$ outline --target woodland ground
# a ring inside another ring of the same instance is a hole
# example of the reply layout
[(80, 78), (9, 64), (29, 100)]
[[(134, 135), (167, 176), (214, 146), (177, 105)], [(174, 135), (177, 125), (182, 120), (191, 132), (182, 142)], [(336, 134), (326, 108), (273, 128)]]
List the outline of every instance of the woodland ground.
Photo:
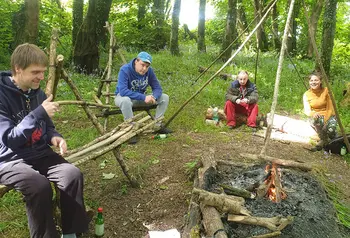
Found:
[[(105, 207), (105, 223), (106, 237), (135, 238), (147, 236), (148, 226), (153, 230), (162, 230), (177, 228), (180, 232), (184, 223), (192, 188), (192, 183), (187, 172), (190, 167), (185, 165), (196, 161), (209, 153), (209, 148), (216, 150), (215, 159), (219, 160), (240, 161), (239, 152), (259, 153), (263, 145), (263, 139), (254, 135), (244, 126), (235, 130), (212, 133), (202, 133), (177, 131), (168, 139), (153, 141), (147, 136), (143, 136), (139, 143), (135, 145), (125, 145), (122, 150), (129, 158), (128, 162), (134, 173), (143, 172), (139, 175), (140, 189), (131, 188), (119, 171), (113, 159), (108, 159), (108, 166), (102, 170), (98, 166), (105, 158), (92, 161), (81, 166), (86, 178), (86, 192), (88, 200), (94, 200), (100, 206)], [(324, 173), (331, 182), (345, 192), (346, 204), (350, 203), (350, 173), (349, 166), (340, 156), (334, 155), (330, 156), (320, 152), (313, 153), (305, 149), (305, 145), (294, 143), (286, 144), (272, 140), (266, 153), (273, 157), (309, 162), (315, 167), (314, 174)], [(102, 172), (118, 172), (118, 178), (110, 180), (101, 180)], [(90, 227), (90, 233), (83, 237), (93, 237), (93, 223)], [(135, 163), (131, 161), (132, 155), (141, 155)]]
[[(224, 102), (224, 95), (230, 82), (216, 78), (182, 111), (170, 125), (174, 132), (170, 137), (162, 140), (152, 140), (150, 135), (143, 135), (136, 145), (123, 144), (121, 150), (131, 174), (135, 175), (142, 187), (132, 189), (112, 155), (108, 154), (79, 166), (85, 177), (85, 204), (96, 211), (99, 206), (104, 207), (105, 225), (105, 237), (132, 238), (146, 237), (149, 227), (153, 230), (163, 230), (173, 228), (180, 230), (184, 224), (194, 180), (189, 178), (189, 172), (200, 158), (207, 155), (210, 147), (216, 150), (215, 159), (238, 161), (242, 159), (237, 156), (239, 152), (259, 153), (263, 145), (263, 139), (256, 136), (245, 125), (232, 131), (225, 128), (215, 128), (204, 124), (204, 114), (209, 106), (222, 106)], [(197, 75), (198, 66), (209, 65), (214, 59), (215, 54), (194, 54), (195, 48), (188, 48), (181, 59), (163, 51), (154, 55), (152, 65), (166, 93), (170, 94), (170, 104), (166, 116), (167, 120), (182, 103), (188, 99), (210, 77), (206, 75), (194, 85), (194, 80)], [(333, 197), (337, 197), (342, 202), (341, 208), (348, 207), (346, 215), (350, 214), (350, 174), (349, 165), (342, 157), (335, 155), (326, 155), (322, 152), (311, 153), (301, 144), (271, 141), (266, 154), (279, 158), (311, 162), (314, 166), (313, 174), (326, 186), (336, 193)], [(86, 116), (82, 109), (75, 106), (64, 106), (53, 120), (58, 130), (66, 138), (69, 148), (75, 148), (85, 144), (98, 136), (96, 130)], [(12, 190), (0, 199), (0, 237), (13, 238), (28, 238), (27, 220), (21, 194)], [(305, 89), (295, 70), (286, 63), (282, 74), (277, 112), (281, 115), (302, 115), (302, 96)], [(259, 110), (265, 113), (269, 111), (272, 100), (274, 82), (277, 63), (277, 56), (273, 54), (265, 54), (260, 59), (257, 77), (257, 85), (259, 89)], [(85, 99), (92, 102), (93, 88), (98, 86), (99, 78), (69, 73)], [(235, 63), (223, 71), (233, 74), (242, 68), (254, 73), (254, 54), (245, 52), (235, 58)], [(344, 82), (343, 75), (349, 75), (346, 67), (336, 65), (333, 88), (337, 101), (341, 101)], [(58, 100), (74, 100), (74, 96), (64, 82), (59, 82)], [(313, 61), (299, 60), (297, 64), (300, 73), (305, 77), (313, 66)], [(348, 110), (340, 107), (339, 109), (345, 128), (349, 134), (350, 120)], [(122, 122), (122, 115), (110, 117), (110, 128)], [(103, 173), (112, 173), (117, 175), (113, 179), (103, 180)], [(93, 237), (94, 226), (92, 222), (89, 231), (84, 237)], [(220, 62), (213, 66), (212, 72), (222, 66)], [(113, 78), (116, 78), (119, 67), (114, 67)], [(127, 55), (128, 60), (135, 56), (135, 52)], [(102, 169), (100, 165), (103, 161), (107, 165)], [(121, 63), (116, 61), (117, 66)]]

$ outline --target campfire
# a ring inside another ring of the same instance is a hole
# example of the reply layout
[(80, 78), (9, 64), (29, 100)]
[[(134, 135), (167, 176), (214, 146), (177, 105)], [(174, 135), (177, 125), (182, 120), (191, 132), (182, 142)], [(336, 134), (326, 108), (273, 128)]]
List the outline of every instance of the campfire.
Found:
[(282, 174), (279, 168), (277, 168), (276, 164), (272, 164), (272, 167), (269, 163), (265, 168), (266, 178), (262, 184), (257, 188), (257, 196), (260, 197), (266, 197), (272, 201), (278, 203), (279, 203), (288, 196), (282, 187), (281, 178)]
[(223, 160), (215, 160), (212, 153), (202, 158), (202, 166), (198, 171), (198, 185), (193, 190), (192, 202), (189, 211), (188, 223), (184, 230), (184, 234), (189, 234), (203, 225), (203, 232), (206, 236), (223, 238), (234, 237), (240, 238), (253, 237), (303, 237), (307, 238), (322, 237), (342, 237), (337, 223), (333, 206), (322, 186), (312, 175), (306, 172), (311, 170), (311, 166), (306, 163), (279, 159), (267, 161), (268, 165), (259, 163), (261, 159), (256, 156), (253, 161), (246, 161), (242, 162)]

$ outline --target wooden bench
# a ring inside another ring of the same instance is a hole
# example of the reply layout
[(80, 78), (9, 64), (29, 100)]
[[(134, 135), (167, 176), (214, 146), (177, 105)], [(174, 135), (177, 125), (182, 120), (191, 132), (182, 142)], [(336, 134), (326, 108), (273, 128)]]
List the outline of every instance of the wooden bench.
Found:
[[(146, 111), (149, 116), (154, 120), (155, 119), (151, 112), (152, 109), (156, 109), (158, 105), (157, 104), (154, 104), (145, 106), (140, 106), (134, 107), (132, 108), (134, 112), (139, 111)], [(107, 109), (103, 109), (101, 113), (96, 115), (98, 117), (107, 117), (111, 115), (113, 115), (122, 114), (121, 109), (111, 109), (113, 110)]]

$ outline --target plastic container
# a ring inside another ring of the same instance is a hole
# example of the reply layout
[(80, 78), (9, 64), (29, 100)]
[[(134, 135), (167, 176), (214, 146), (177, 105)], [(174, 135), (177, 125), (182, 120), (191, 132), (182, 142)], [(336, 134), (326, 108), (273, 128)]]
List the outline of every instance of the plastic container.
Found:
[(213, 119), (212, 117), (213, 121), (218, 122), (219, 120), (218, 108), (216, 106), (213, 110)]
[(342, 146), (340, 151), (340, 155), (344, 156), (345, 154), (346, 156), (347, 150), (345, 146), (344, 146)]

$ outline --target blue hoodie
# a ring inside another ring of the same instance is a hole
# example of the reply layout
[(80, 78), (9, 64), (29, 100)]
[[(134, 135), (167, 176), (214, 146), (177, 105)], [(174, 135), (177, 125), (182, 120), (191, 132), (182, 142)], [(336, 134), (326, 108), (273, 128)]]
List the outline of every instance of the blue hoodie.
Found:
[(55, 129), (52, 121), (41, 104), (47, 97), (41, 89), (32, 90), (27, 94), (26, 94), (14, 85), (9, 76), (11, 76), (11, 72), (0, 72), (0, 164), (7, 161), (18, 159), (22, 159), (26, 160), (35, 159), (45, 156), (49, 152), (53, 152), (50, 146), (52, 137), (57, 136), (62, 137)]
[(141, 75), (135, 71), (134, 64), (136, 58), (132, 60), (127, 64), (122, 66), (119, 72), (118, 77), (118, 81), (115, 93), (117, 96), (118, 92), (122, 97), (128, 97), (133, 100), (137, 100), (144, 101), (146, 96), (145, 94), (147, 88), (149, 84), (152, 90), (152, 94), (157, 100), (161, 97), (162, 93), (162, 89), (157, 78), (156, 77), (152, 68), (150, 67), (145, 75)]

